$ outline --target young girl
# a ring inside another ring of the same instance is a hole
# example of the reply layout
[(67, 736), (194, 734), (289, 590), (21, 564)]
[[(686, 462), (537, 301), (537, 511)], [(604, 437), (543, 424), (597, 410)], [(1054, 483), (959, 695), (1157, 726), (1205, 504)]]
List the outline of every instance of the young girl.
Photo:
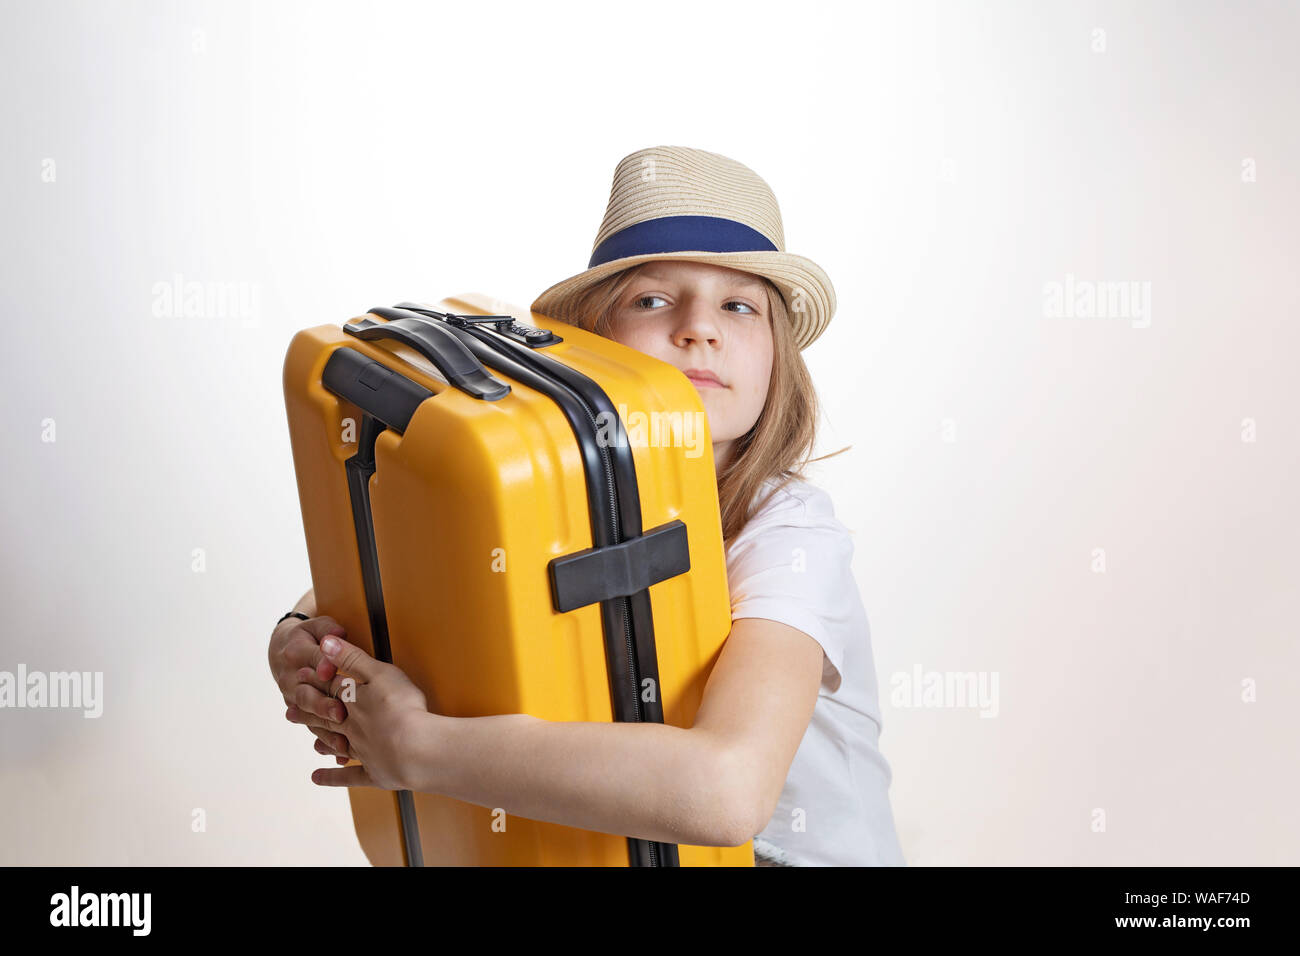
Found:
[[(851, 569), (853, 543), (825, 492), (804, 481), (799, 471), (813, 447), (817, 410), (815, 393), (800, 351), (822, 334), (835, 309), (834, 287), (814, 262), (785, 252), (779, 209), (768, 185), (748, 168), (715, 152), (660, 146), (625, 156), (616, 169), (608, 207), (587, 271), (549, 288), (531, 309), (614, 339), (680, 368), (696, 385), (710, 420), (734, 621), (690, 730), (659, 724), (551, 722), (520, 714), (466, 719), (429, 714), (424, 696), (398, 668), (375, 660), (342, 638), (342, 629), (329, 618), (316, 617), (312, 592), (299, 604), (313, 620), (279, 625), (272, 641), (272, 667), (290, 705), (287, 717), (314, 730), (318, 751), (362, 764), (314, 773), (313, 781), (329, 786), (368, 786), (436, 792), (517, 815), (645, 839), (697, 845), (736, 845), (753, 838), (757, 865), (904, 865), (887, 796), (892, 772), (877, 747), (881, 722), (868, 623)], [(345, 705), (335, 700), (339, 669), (374, 688)]]

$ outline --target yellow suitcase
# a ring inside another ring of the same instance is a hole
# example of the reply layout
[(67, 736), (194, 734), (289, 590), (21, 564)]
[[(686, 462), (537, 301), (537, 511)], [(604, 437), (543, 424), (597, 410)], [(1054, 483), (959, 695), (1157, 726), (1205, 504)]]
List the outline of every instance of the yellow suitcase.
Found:
[[(655, 721), (690, 728), (710, 671), (732, 626), (718, 498), (707, 419), (696, 388), (674, 367), (617, 342), (480, 295), (464, 295), (429, 306), (406, 302), (338, 324), (302, 330), (290, 342), (284, 368), (286, 407), (313, 585), (319, 610), (341, 622), (350, 640), (402, 668), (427, 696), (431, 711), (462, 717), (522, 712), (553, 721)], [(503, 831), (492, 809), (434, 794), (349, 787), (356, 834), (373, 865), (610, 866), (753, 866), (753, 848), (673, 845), (510, 816)]]

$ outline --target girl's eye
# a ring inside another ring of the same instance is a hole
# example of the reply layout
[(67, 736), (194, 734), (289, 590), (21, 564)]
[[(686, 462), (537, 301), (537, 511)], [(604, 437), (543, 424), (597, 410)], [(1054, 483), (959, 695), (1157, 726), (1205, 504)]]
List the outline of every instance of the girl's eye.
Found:
[[(645, 310), (652, 310), (656, 307), (644, 305), (645, 303), (655, 301), (663, 302), (667, 301), (658, 295), (648, 294), (633, 300), (633, 305), (638, 308)], [(740, 306), (746, 311), (739, 314), (758, 314), (757, 310), (741, 300), (729, 300), (726, 304), (727, 306), (734, 305)]]

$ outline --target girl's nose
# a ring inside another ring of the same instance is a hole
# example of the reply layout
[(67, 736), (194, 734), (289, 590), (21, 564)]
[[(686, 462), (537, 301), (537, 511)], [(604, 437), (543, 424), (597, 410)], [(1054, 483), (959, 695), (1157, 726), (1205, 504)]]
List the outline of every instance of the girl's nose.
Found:
[(692, 298), (683, 305), (679, 323), (675, 331), (675, 340), (678, 345), (685, 346), (698, 341), (713, 346), (720, 344), (721, 327), (712, 312), (707, 300), (700, 298)]

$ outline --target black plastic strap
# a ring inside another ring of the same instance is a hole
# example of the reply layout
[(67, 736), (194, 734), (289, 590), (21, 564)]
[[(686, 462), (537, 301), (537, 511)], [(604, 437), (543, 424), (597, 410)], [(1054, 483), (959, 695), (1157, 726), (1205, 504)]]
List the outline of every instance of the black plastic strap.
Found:
[(404, 433), (414, 412), (422, 402), (435, 394), (431, 391), (351, 348), (336, 348), (326, 362), (322, 374), (322, 383), (326, 389), (354, 404), (389, 427), (400, 433)]
[(548, 564), (554, 608), (559, 612), (565, 612), (597, 602), (635, 594), (656, 583), (689, 571), (690, 565), (686, 525), (679, 519), (653, 529), (640, 536), (617, 544), (588, 549), (553, 559)]
[(501, 382), (489, 374), (481, 363), (447, 327), (405, 310), (375, 306), (370, 312), (387, 320), (381, 324), (367, 317), (343, 326), (343, 332), (364, 340), (392, 339), (415, 349), (433, 364), (451, 385), (478, 399), (494, 401), (504, 397), (511, 389), (509, 384)]

